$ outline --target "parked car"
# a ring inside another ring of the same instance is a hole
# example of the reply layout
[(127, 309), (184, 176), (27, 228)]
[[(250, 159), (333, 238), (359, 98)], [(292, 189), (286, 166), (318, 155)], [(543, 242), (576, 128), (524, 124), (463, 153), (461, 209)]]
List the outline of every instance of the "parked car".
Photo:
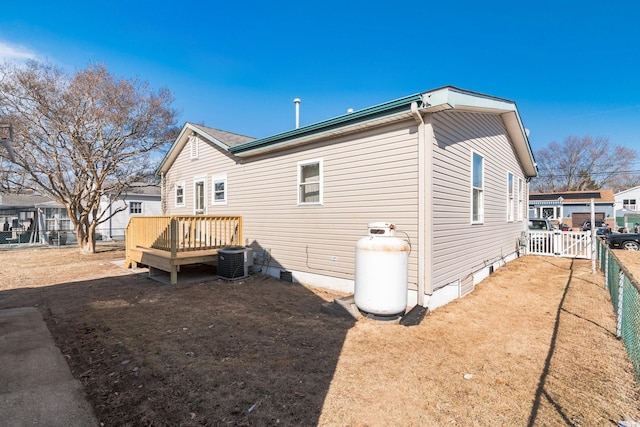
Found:
[(529, 230), (544, 231), (552, 231), (553, 227), (549, 219), (541, 219), (535, 218), (537, 219), (529, 219), (528, 224), (528, 226)]
[(596, 231), (596, 235), (599, 237), (605, 237), (609, 236), (612, 232), (612, 230), (608, 227), (599, 227)]
[(553, 237), (551, 231), (553, 231), (553, 227), (549, 219), (529, 219), (528, 223), (528, 227), (531, 232), (529, 235), (529, 248), (530, 252), (547, 253), (553, 252)]
[(640, 234), (618, 233), (613, 233), (608, 235), (606, 241), (609, 247), (613, 249), (640, 250)]
[[(597, 228), (601, 228), (605, 227), (610, 229), (606, 222), (601, 220), (595, 220), (595, 225)], [(591, 220), (587, 220), (583, 223), (582, 227), (582, 231), (590, 231), (591, 229)]]

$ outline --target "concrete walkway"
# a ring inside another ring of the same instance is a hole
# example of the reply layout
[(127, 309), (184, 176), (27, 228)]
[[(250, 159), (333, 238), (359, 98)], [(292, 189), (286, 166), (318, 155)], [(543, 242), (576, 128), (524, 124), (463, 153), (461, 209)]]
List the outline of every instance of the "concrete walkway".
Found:
[(30, 307), (0, 310), (0, 424), (14, 427), (23, 426), (97, 426), (98, 422), (91, 407), (87, 401), (81, 383), (73, 377), (64, 357), (54, 341), (38, 309)]

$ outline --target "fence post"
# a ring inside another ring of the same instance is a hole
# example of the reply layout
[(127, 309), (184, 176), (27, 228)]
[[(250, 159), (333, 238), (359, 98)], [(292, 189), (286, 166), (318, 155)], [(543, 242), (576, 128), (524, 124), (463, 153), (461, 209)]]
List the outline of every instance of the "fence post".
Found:
[(553, 247), (548, 249), (553, 249), (553, 252), (554, 256), (562, 256), (563, 254), (563, 250), (565, 249), (563, 245), (561, 232), (559, 231), (554, 230), (552, 235), (553, 239)]
[(605, 288), (608, 292), (609, 288), (609, 255), (608, 251), (605, 250), (604, 257), (604, 270)]
[(621, 337), (622, 323), (623, 306), (624, 286), (624, 282), (625, 278), (624, 273), (621, 268), (619, 273), (618, 284), (618, 297), (617, 318), (616, 337), (619, 338)]

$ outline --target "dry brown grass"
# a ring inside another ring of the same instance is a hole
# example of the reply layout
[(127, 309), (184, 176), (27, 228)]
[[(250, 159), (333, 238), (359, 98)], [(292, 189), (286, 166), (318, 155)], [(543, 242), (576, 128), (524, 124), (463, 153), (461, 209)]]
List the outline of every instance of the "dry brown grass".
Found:
[(74, 374), (81, 379), (100, 420), (106, 425), (312, 425), (341, 426), (438, 425), (568, 425), (603, 426), (626, 417), (640, 419), (640, 392), (622, 343), (615, 338), (615, 321), (601, 275), (590, 274), (591, 262), (526, 256), (495, 272), (471, 294), (429, 314), (419, 326), (409, 327), (361, 319), (356, 322), (319, 313), (320, 304), (334, 295), (256, 275), (241, 282), (214, 281), (166, 286), (124, 271), (108, 261), (123, 257), (122, 251), (110, 251), (83, 258), (72, 249), (0, 252), (0, 262), (7, 267), (0, 272), (0, 308), (35, 305), (41, 309), (58, 345), (68, 357)]

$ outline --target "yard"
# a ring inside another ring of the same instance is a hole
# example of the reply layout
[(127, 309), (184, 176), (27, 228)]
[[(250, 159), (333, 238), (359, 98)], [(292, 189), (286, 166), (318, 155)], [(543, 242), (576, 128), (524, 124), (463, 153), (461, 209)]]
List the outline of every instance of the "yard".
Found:
[[(82, 256), (73, 248), (0, 251), (0, 309), (37, 305), (76, 377), (82, 382), (101, 422), (106, 426), (125, 425), (208, 425), (307, 426), (470, 425), (604, 426), (626, 419), (640, 420), (640, 391), (622, 343), (615, 338), (615, 318), (600, 275), (591, 275), (591, 261), (528, 256), (511, 262), (479, 285), (473, 293), (427, 315), (419, 326), (407, 327), (360, 318), (357, 322), (320, 313), (320, 305), (335, 295), (257, 275), (237, 282), (211, 280), (167, 286), (123, 269), (111, 262), (125, 258), (122, 249), (103, 247), (96, 256)], [(625, 252), (625, 263), (640, 272), (640, 253)]]

